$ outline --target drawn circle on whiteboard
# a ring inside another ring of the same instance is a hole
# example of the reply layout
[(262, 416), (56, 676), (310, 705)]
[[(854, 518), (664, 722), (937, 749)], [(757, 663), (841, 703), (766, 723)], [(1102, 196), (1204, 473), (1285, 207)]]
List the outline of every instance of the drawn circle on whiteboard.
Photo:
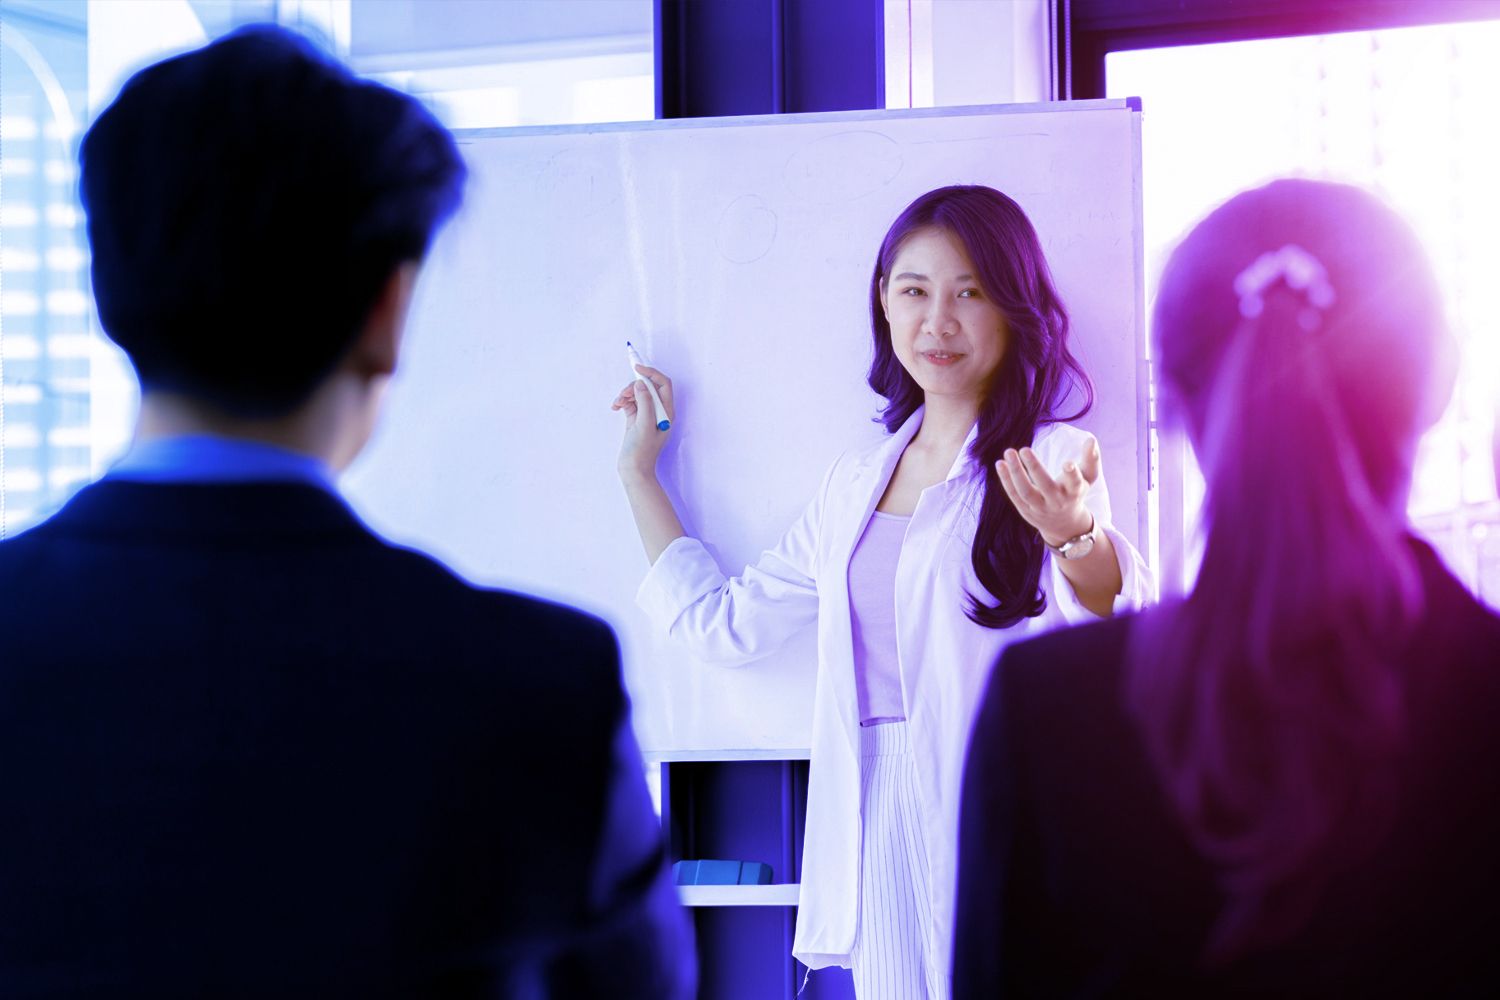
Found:
[(887, 135), (872, 131), (852, 131), (832, 134), (810, 142), (791, 155), (785, 166), (786, 184), (794, 196), (805, 201), (824, 204), (857, 200), (885, 187), (895, 180), (905, 166), (901, 146)]
[(536, 189), (539, 199), (561, 214), (574, 218), (592, 216), (618, 202), (622, 196), (621, 183), (613, 164), (606, 164), (599, 157), (578, 149), (569, 148), (559, 151), (548, 160), (537, 175)]
[(779, 221), (777, 215), (758, 195), (742, 195), (731, 202), (721, 215), (716, 234), (716, 246), (721, 256), (734, 263), (750, 263), (765, 256), (775, 242)]

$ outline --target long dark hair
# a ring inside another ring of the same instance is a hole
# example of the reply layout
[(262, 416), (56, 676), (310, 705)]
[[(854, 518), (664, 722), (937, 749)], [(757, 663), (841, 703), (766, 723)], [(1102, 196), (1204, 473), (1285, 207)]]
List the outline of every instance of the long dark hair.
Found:
[(1423, 596), (1415, 558), (1407, 541), (1404, 510), (1416, 440), (1451, 389), (1451, 349), (1436, 284), (1422, 248), (1407, 225), (1374, 197), (1353, 187), (1309, 181), (1279, 181), (1233, 198), (1202, 221), (1173, 253), (1160, 281), (1153, 328), (1166, 403), (1184, 413), (1206, 481), (1204, 560), (1192, 593), (1185, 600), (1139, 620), (1131, 634), (1129, 701), (1160, 782), (1200, 852), (1218, 867), (1227, 900), (1204, 950), (1209, 963), (1226, 962), (1282, 942), (1306, 923), (1329, 877), (1367, 855), (1388, 822), (1396, 795), (1394, 758), (1406, 740), (1405, 686), (1400, 655), (1413, 635)]
[[(995, 602), (992, 606), (973, 594), (966, 594), (966, 615), (987, 628), (1004, 628), (1042, 613), (1047, 601), (1039, 586), (1044, 549), (1037, 531), (1022, 519), (1000, 486), (994, 465), (1006, 449), (1030, 446), (1039, 426), (1078, 419), (1093, 406), (1093, 387), (1067, 346), (1069, 318), (1055, 287), (1035, 229), (1017, 202), (986, 186), (948, 186), (923, 194), (902, 212), (889, 229), (877, 255), (870, 291), (874, 354), (867, 383), (888, 402), (877, 419), (892, 433), (923, 403), (925, 393), (901, 364), (891, 344), (891, 331), (882, 306), (884, 283), (904, 242), (917, 231), (932, 228), (949, 233), (963, 245), (975, 269), (981, 290), (1004, 314), (1009, 338), (1003, 361), (980, 408), (977, 438), (969, 453), (983, 473), (983, 492), (971, 555), (974, 571)], [(1077, 411), (1060, 416), (1055, 409), (1075, 390), (1081, 399)]]

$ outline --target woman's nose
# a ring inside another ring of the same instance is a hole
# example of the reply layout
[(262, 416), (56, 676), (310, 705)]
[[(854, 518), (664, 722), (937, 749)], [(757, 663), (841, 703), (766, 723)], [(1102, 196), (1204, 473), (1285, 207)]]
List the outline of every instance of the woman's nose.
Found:
[(956, 332), (956, 323), (953, 310), (950, 304), (935, 297), (930, 302), (923, 321), (923, 332), (940, 337), (947, 337)]

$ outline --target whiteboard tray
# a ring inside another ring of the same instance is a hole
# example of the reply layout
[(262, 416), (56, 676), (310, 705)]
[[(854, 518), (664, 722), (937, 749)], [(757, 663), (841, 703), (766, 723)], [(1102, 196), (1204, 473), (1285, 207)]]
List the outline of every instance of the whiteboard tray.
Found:
[(689, 907), (704, 906), (794, 906), (798, 904), (800, 884), (774, 884), (766, 885), (677, 885), (682, 904)]

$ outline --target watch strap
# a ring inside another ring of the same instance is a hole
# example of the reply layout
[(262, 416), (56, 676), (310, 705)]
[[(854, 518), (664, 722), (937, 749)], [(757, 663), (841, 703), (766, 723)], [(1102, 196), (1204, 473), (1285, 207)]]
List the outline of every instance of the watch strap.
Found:
[(1091, 513), (1091, 523), (1089, 529), (1083, 533), (1065, 540), (1057, 545), (1053, 545), (1043, 540), (1044, 545), (1054, 553), (1065, 559), (1072, 557), (1072, 550), (1086, 541), (1092, 543), (1096, 541), (1098, 528), (1097, 520)]

